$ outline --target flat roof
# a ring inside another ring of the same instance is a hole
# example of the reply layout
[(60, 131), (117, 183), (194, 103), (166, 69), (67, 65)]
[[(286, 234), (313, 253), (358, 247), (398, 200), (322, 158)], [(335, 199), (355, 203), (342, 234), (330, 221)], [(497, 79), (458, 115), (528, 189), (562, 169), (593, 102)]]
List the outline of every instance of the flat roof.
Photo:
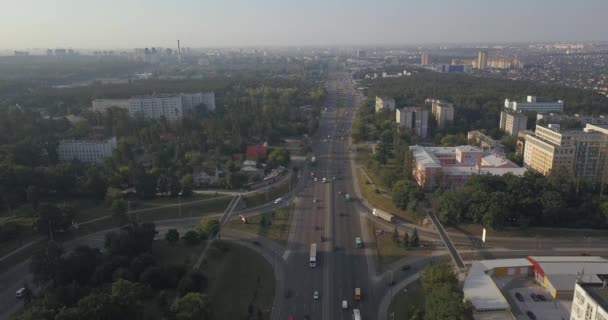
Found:
[(604, 310), (608, 310), (608, 288), (600, 284), (579, 283), (580, 286), (599, 304)]
[(510, 259), (488, 260), (474, 261), (464, 282), (463, 290), (465, 299), (469, 300), (478, 311), (488, 310), (505, 310), (509, 308), (509, 304), (489, 274), (490, 270), (500, 267), (529, 267), (533, 265), (526, 258)]

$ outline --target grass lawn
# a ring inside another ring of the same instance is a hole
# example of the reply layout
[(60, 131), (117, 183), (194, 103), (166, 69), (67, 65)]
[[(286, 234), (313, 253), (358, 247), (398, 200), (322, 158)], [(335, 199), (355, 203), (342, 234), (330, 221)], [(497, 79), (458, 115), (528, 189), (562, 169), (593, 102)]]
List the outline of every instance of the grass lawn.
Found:
[(209, 286), (206, 292), (214, 306), (215, 319), (248, 319), (250, 304), (263, 313), (261, 319), (269, 319), (270, 317), (275, 287), (275, 281), (272, 266), (261, 256), (256, 252), (248, 248), (228, 242), (221, 242), (228, 249), (220, 257), (211, 255), (202, 268), (209, 280)]
[(391, 195), (387, 193), (377, 193), (373, 186), (367, 182), (367, 180), (365, 176), (361, 170), (357, 169), (356, 173), (357, 173), (358, 182), (361, 192), (362, 196), (366, 199), (369, 204), (375, 208), (377, 208), (395, 215), (408, 222), (412, 223), (413, 217), (406, 211), (395, 207), (392, 201), (392, 197), (386, 197)]
[[(249, 218), (247, 224), (244, 224), (237, 216), (227, 223), (227, 227), (233, 229), (260, 235), (268, 238), (284, 246), (287, 244), (288, 237), (292, 212), (293, 207), (288, 207), (279, 209), (273, 212), (267, 213)], [(266, 217), (267, 221), (270, 221), (270, 225), (263, 226), (259, 224), (263, 217)]]
[[(397, 319), (410, 319), (416, 309), (419, 310), (424, 310), (425, 300), (420, 281), (418, 280), (406, 286), (407, 292), (404, 292), (403, 288), (399, 288), (399, 293), (395, 295), (388, 309), (388, 320)], [(394, 313), (394, 317), (390, 314)]]
[[(426, 245), (422, 248), (405, 248), (392, 240), (393, 230), (384, 230), (375, 226), (373, 222), (369, 222), (375, 238), (377, 249), (377, 255), (379, 272), (383, 272), (394, 263), (403, 258), (410, 256), (427, 256), (433, 249), (433, 244), (421, 241), (419, 243)], [(402, 238), (404, 233), (399, 233)]]

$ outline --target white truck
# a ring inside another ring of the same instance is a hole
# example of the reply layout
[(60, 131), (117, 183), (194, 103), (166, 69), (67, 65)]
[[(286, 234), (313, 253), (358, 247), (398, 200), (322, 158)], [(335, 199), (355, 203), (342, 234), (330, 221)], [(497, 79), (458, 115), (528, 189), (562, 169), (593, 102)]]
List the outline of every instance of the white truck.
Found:
[(372, 214), (375, 216), (392, 223), (394, 219), (394, 216), (391, 214), (379, 209), (375, 208), (372, 210)]
[(316, 243), (312, 243), (310, 249), (310, 266), (311, 268), (315, 268), (316, 266), (317, 252), (317, 248)]

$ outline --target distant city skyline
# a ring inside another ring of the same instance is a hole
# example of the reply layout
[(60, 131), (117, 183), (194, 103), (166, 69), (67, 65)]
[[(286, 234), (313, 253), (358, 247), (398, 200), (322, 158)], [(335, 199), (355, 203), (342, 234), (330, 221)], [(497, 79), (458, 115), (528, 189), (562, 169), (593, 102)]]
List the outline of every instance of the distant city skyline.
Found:
[(608, 41), (605, 31), (608, 27), (608, 19), (603, 18), (608, 9), (608, 1), (602, 0), (567, 1), (563, 0), (540, 0), (532, 1), (518, 0), (494, 2), (475, 0), (452, 1), (442, 0), (421, 1), (403, 0), (388, 0), (373, 2), (362, 0), (341, 1), (335, 0), (286, 1), (274, 0), (249, 1), (245, 0), (211, 1), (179, 0), (170, 2), (159, 0), (92, 1), (60, 0), (56, 1), (25, 0), (3, 3), (3, 10), (6, 14), (0, 21), (0, 49), (53, 48), (57, 47), (86, 49), (91, 48), (175, 47), (179, 38), (185, 47), (315, 46), (342, 45), (394, 45), (448, 43), (471, 43), (593, 41)]

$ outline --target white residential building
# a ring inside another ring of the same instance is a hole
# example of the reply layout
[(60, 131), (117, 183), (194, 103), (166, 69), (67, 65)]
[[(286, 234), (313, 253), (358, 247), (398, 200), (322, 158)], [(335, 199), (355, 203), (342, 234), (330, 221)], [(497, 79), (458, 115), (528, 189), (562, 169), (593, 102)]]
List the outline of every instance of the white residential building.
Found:
[(399, 125), (400, 128), (405, 128), (411, 131), (413, 134), (422, 138), (426, 138), (428, 130), (428, 110), (424, 108), (418, 107), (406, 107), (408, 108), (396, 109), (396, 121)]
[(570, 320), (608, 320), (608, 289), (605, 283), (586, 283), (580, 282), (575, 284), (574, 296), (572, 303), (572, 307), (570, 316)]
[(92, 110), (95, 111), (104, 112), (108, 109), (112, 107), (115, 107), (124, 109), (128, 109), (129, 105), (129, 99), (96, 99), (92, 101)]
[(111, 157), (113, 152), (117, 147), (117, 143), (116, 136), (107, 140), (68, 140), (60, 141), (59, 145), (57, 149), (59, 161), (71, 161), (75, 159), (84, 162), (93, 163), (98, 162), (96, 163), (102, 162), (107, 158)]
[(563, 112), (564, 103), (562, 100), (554, 101), (548, 101), (539, 97), (533, 96), (527, 96), (526, 102), (522, 102), (512, 101), (508, 99), (505, 99), (505, 108), (517, 112), (527, 112), (525, 111), (540, 113)]
[(204, 105), (207, 111), (213, 111), (216, 109), (214, 92), (198, 92), (200, 93), (169, 95), (141, 96), (125, 99), (99, 99), (93, 100), (93, 110), (103, 112), (112, 107), (127, 109), (132, 116), (139, 113), (143, 114), (144, 118), (149, 119), (158, 119), (163, 116), (170, 120), (177, 120), (183, 117), (184, 112), (194, 111), (199, 107)]
[(395, 101), (393, 98), (385, 97), (380, 97), (376, 96), (375, 108), (375, 112), (379, 112), (383, 111), (388, 110), (390, 111), (395, 110)]
[(129, 99), (129, 106), (128, 110), (131, 115), (142, 114), (145, 119), (157, 119), (164, 117), (169, 120), (175, 120), (183, 118), (183, 108), (181, 96), (144, 96), (142, 97), (136, 97)]
[(499, 126), (500, 130), (512, 136), (517, 136), (519, 132), (527, 129), (527, 117), (523, 114), (518, 112), (506, 111), (501, 111), (500, 118), (500, 124)]
[(454, 108), (452, 103), (445, 102), (440, 100), (433, 99), (431, 100), (432, 106), (432, 113), (437, 123), (438, 128), (443, 128), (449, 123), (454, 122)]

